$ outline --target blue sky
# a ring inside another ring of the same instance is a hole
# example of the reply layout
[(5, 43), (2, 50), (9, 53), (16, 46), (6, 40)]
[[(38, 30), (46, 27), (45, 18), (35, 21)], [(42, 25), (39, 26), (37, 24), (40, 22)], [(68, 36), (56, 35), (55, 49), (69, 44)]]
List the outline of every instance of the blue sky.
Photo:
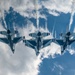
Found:
[[(2, 46), (0, 49), (0, 57), (1, 59), (0, 64), (1, 62), (0, 67), (1, 71), (2, 71), (0, 74), (2, 75), (6, 74), (7, 75), (39, 75), (75, 75), (75, 65), (74, 67), (75, 62), (74, 57), (75, 59), (75, 43), (72, 43), (71, 48), (67, 49), (63, 55), (55, 53), (54, 53), (52, 57), (51, 53), (47, 54), (49, 53), (44, 54), (43, 57), (42, 58), (40, 54), (37, 58), (34, 50), (27, 47), (21, 42), (16, 47), (15, 54), (13, 55), (9, 47), (4, 44), (0, 43)], [(53, 31), (53, 27), (55, 32), (56, 30), (56, 38), (60, 39), (59, 35), (61, 32), (65, 33), (66, 31), (67, 25), (68, 27), (71, 21), (71, 15), (73, 20), (70, 29), (71, 32), (74, 32), (75, 22), (75, 15), (72, 16), (71, 10), (71, 6), (72, 0), (69, 0), (68, 3), (66, 3), (67, 1), (62, 0), (62, 2), (58, 0), (56, 3), (56, 1), (54, 2), (50, 0), (45, 1), (43, 0), (40, 1), (39, 10), (40, 14), (39, 15), (39, 25), (41, 28), (41, 29), (45, 30), (45, 25), (47, 22), (47, 26), (50, 33)], [(6, 22), (7, 28), (9, 28), (13, 30), (14, 25), (17, 26), (20, 33), (20, 34), (24, 35), (28, 38), (29, 38), (28, 33), (30, 33), (30, 29), (31, 31), (35, 31), (37, 26), (36, 24), (36, 20), (34, 16), (33, 16), (35, 12), (33, 7), (30, 10), (30, 6), (34, 3), (34, 1), (30, 3), (29, 1), (29, 5), (28, 7), (28, 3), (26, 7), (22, 6), (27, 3), (22, 4), (25, 2), (25, 1), (22, 2), (19, 0), (18, 4), (16, 5), (15, 3), (18, 1), (13, 0), (11, 4), (11, 1), (8, 1), (8, 7), (3, 7), (3, 4), (2, 7), (2, 14), (0, 20), (0, 22), (1, 30), (5, 28), (2, 28), (2, 24), (4, 27), (4, 21)], [(46, 49), (49, 49), (50, 47), (48, 48), (46, 48), (44, 52), (44, 50), (41, 51), (44, 53), (47, 51), (51, 52), (52, 50), (53, 49), (51, 46), (51, 49), (51, 51)], [(50, 2), (50, 8), (48, 8), (48, 4)], [(56, 8), (54, 7), (53, 9), (53, 5), (57, 7)], [(57, 46), (54, 46), (54, 47), (58, 49)], [(6, 1), (2, 1), (2, 3), (4, 2)], [(59, 5), (57, 4), (62, 3)], [(28, 29), (27, 27), (28, 24)], [(3, 72), (4, 70), (4, 73), (2, 73)], [(45, 2), (49, 2), (47, 3)], [(65, 3), (65, 7), (64, 5)], [(23, 32), (24, 30), (24, 34)], [(21, 3), (21, 6), (20, 4)], [(46, 56), (48, 57), (45, 57)], [(27, 0), (26, 1), (27, 2)]]
[[(44, 59), (40, 67), (40, 71), (39, 75), (47, 75), (45, 74), (50, 75), (48, 74), (54, 75), (66, 75), (66, 74), (70, 75), (70, 74), (74, 75), (75, 73), (74, 74), (75, 65), (74, 67), (75, 60), (74, 62), (75, 55), (71, 56), (73, 55), (70, 55), (68, 52), (66, 53), (62, 56), (56, 56), (56, 58), (52, 59), (53, 58), (45, 59)], [(61, 64), (62, 67), (60, 67)], [(60, 73), (61, 73), (62, 74), (60, 74)]]

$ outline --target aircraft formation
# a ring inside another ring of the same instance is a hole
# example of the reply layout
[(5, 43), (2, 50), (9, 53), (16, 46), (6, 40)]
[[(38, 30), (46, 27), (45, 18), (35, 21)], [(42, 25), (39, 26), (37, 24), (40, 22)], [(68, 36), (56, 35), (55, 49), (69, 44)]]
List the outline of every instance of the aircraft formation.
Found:
[(61, 39), (54, 38), (52, 39), (43, 39), (51, 34), (49, 33), (51, 32), (42, 32), (39, 30), (35, 31), (37, 32), (31, 33), (28, 35), (32, 37), (33, 38), (28, 40), (24, 37), (26, 36), (14, 36), (18, 34), (18, 31), (16, 30), (12, 31), (9, 29), (5, 30), (7, 31), (0, 31), (0, 34), (5, 36), (7, 37), (0, 37), (0, 41), (8, 45), (14, 54), (15, 49), (15, 45), (21, 41), (23, 41), (23, 42), (25, 45), (26, 46), (31, 48), (35, 50), (37, 56), (39, 54), (39, 50), (40, 50), (50, 45), (51, 43), (52, 42), (53, 42), (60, 45), (61, 47), (61, 54), (65, 52), (63, 51), (66, 50), (67, 46), (72, 44), (75, 40), (74, 38), (70, 39), (72, 38), (70, 37), (74, 37), (75, 33), (70, 33), (72, 32), (68, 31), (66, 33), (62, 33), (59, 35), (63, 38)]
[[(35, 50), (37, 56), (39, 54), (39, 50), (48, 46), (53, 42), (61, 46), (61, 54), (65, 53), (64, 52), (65, 49), (66, 51), (67, 46), (71, 45), (75, 40), (75, 39), (71, 37), (74, 37), (75, 33), (71, 33), (69, 30), (69, 28), (67, 32), (66, 30), (66, 33), (60, 33), (60, 37), (61, 35), (62, 39), (52, 38), (54, 39), (43, 39), (43, 38), (48, 36), (51, 34), (48, 32), (45, 33), (44, 31), (43, 33), (39, 31), (38, 32), (30, 33), (29, 36), (33, 37), (31, 38), (36, 38), (34, 39), (27, 40), (25, 39), (24, 41), (25, 45), (29, 47), (30, 47)], [(72, 39), (71, 40), (71, 38), (72, 38)]]
[(38, 0), (36, 0), (36, 5), (35, 3), (36, 7), (35, 5), (36, 9), (36, 21), (37, 29), (39, 30), (35, 31), (37, 32), (31, 33), (28, 35), (32, 37), (33, 38), (28, 40), (24, 37), (26, 36), (16, 36), (16, 37), (14, 36), (18, 34), (18, 31), (17, 30), (11, 31), (11, 30), (6, 28), (6, 31), (0, 31), (0, 34), (7, 36), (5, 37), (0, 37), (0, 41), (8, 45), (9, 45), (9, 46), (13, 53), (14, 53), (15, 49), (15, 45), (21, 41), (23, 41), (23, 42), (25, 45), (26, 46), (31, 48), (35, 50), (37, 56), (39, 54), (39, 50), (40, 50), (50, 45), (51, 43), (52, 42), (53, 42), (60, 45), (61, 47), (61, 54), (65, 52), (63, 51), (66, 50), (67, 46), (72, 44), (75, 40), (73, 37), (72, 39), (70, 38), (75, 36), (75, 33), (71, 33), (69, 30), (69, 27), (67, 32), (66, 30), (66, 33), (62, 33), (59, 35), (63, 38), (61, 39), (54, 38), (52, 39), (43, 39), (51, 34), (49, 33), (51, 32), (41, 32), (39, 28), (39, 22), (38, 18), (39, 20), (38, 13), (39, 13), (38, 10)]

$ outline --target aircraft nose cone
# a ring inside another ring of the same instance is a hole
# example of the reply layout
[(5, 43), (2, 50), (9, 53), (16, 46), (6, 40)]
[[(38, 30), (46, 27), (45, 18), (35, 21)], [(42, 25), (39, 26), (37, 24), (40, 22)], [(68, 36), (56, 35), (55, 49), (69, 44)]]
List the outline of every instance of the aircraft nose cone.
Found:
[(41, 32), (37, 32), (39, 33), (36, 35), (41, 36)]

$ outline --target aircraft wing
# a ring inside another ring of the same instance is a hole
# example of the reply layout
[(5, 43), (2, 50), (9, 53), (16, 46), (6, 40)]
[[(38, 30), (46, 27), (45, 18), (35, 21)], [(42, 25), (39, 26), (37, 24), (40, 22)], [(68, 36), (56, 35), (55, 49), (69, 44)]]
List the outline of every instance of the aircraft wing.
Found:
[(13, 39), (13, 43), (15, 43), (15, 44), (21, 41), (22, 39), (22, 37), (16, 37)]
[(5, 31), (0, 31), (0, 34), (5, 35), (7, 35), (7, 32)]
[(36, 41), (34, 40), (26, 40), (26, 44), (28, 42), (30, 44), (34, 46), (36, 46)]
[(65, 42), (61, 47), (61, 54), (63, 54), (67, 46), (67, 44)]
[(57, 39), (56, 38), (56, 43), (60, 45), (63, 45), (64, 44), (63, 40), (59, 39), (61, 40)]
[(0, 38), (0, 41), (5, 43), (8, 44), (9, 42), (7, 38)]
[(43, 48), (50, 45), (52, 39), (44, 39), (43, 42)]
[(34, 40), (25, 40), (25, 45), (34, 49), (35, 49), (36, 43), (36, 41)]
[(69, 41), (69, 45), (75, 41), (75, 39), (73, 39)]

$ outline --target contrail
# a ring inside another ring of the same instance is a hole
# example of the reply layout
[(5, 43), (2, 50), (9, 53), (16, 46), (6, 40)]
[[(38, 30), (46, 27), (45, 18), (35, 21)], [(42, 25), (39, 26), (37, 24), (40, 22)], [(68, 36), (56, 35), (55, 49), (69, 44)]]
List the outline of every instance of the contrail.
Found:
[(69, 31), (71, 28), (71, 26), (73, 21), (73, 17), (75, 12), (72, 12), (71, 15), (69, 26)]
[(71, 10), (72, 8), (71, 12), (71, 16), (69, 25), (69, 29), (70, 31), (71, 27), (73, 20), (74, 15), (75, 11), (75, 0), (73, 0), (72, 3)]
[(46, 32), (47, 30), (47, 20), (45, 26)]
[[(52, 35), (55, 39), (55, 27), (56, 21), (55, 19), (54, 24), (52, 31)], [(54, 35), (53, 36), (53, 34), (54, 34)]]
[(36, 7), (35, 5), (36, 9), (36, 19), (37, 29), (39, 29), (39, 17), (38, 6), (38, 0), (36, 0)]

